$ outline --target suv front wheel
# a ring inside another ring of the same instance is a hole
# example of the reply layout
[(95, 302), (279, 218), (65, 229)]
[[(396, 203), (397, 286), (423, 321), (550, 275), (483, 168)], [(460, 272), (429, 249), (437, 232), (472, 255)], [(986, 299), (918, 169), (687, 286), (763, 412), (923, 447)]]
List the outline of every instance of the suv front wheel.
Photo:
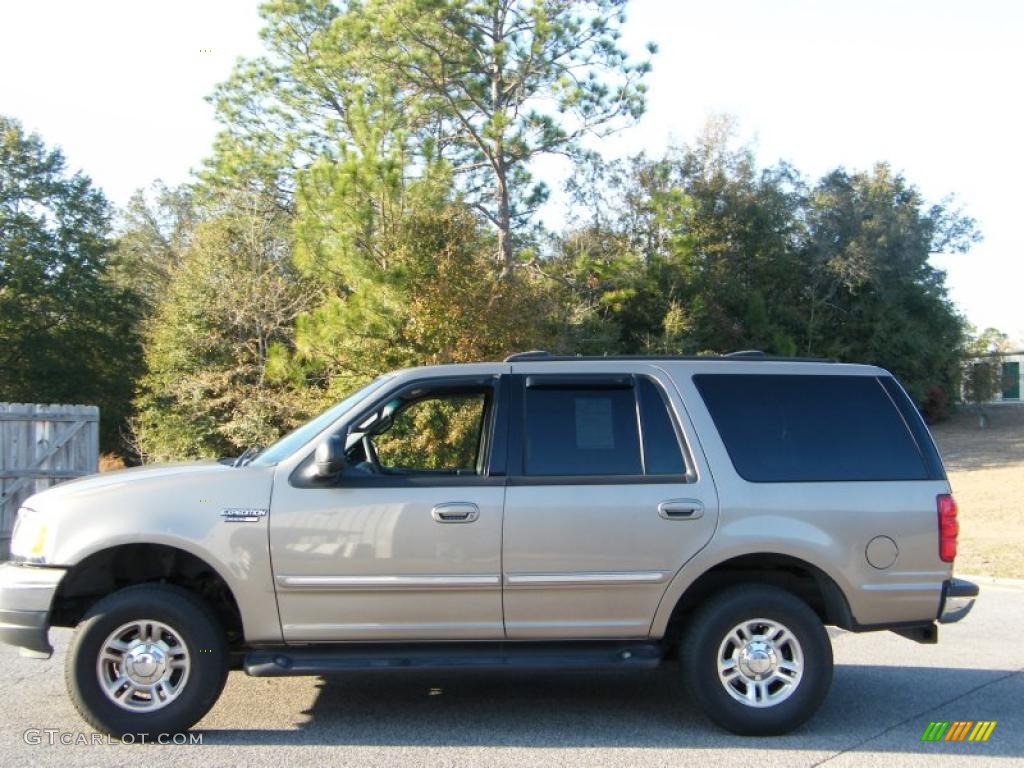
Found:
[(218, 698), (227, 678), (227, 653), (225, 637), (219, 622), (205, 603), (186, 590), (171, 585), (145, 584), (122, 589), (95, 603), (78, 626), (66, 660), (66, 679), (69, 693), (81, 716), (96, 729), (115, 736), (174, 734), (188, 729), (206, 714)]
[(689, 695), (713, 722), (737, 734), (759, 736), (784, 734), (799, 726), (816, 712), (829, 690), (833, 667), (832, 649), (827, 633), (820, 619), (803, 601), (782, 589), (760, 585), (745, 585), (731, 588), (713, 597), (691, 616), (680, 648), (680, 659)]

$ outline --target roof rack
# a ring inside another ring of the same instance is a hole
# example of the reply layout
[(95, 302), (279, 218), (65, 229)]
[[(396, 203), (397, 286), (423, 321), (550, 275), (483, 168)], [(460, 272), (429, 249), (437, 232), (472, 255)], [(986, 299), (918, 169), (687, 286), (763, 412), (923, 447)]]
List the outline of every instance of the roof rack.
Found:
[(765, 351), (749, 349), (751, 350), (741, 350), (725, 353), (722, 357), (733, 358), (762, 358), (766, 357)]
[(542, 360), (556, 357), (546, 350), (532, 350), (509, 355), (504, 360), (505, 363), (528, 361), (529, 360)]
[(644, 360), (685, 361), (747, 361), (836, 363), (836, 360), (825, 358), (773, 356), (759, 350), (742, 350), (720, 355), (635, 355), (631, 354), (621, 355), (555, 355), (542, 349), (511, 354), (503, 360), (507, 363), (532, 361), (555, 362), (613, 360), (640, 361)]

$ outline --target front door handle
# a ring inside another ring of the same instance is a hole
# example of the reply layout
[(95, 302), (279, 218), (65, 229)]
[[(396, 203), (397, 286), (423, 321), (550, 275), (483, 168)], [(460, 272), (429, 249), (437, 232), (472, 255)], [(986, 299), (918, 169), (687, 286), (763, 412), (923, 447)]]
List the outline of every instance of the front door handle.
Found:
[(436, 505), (431, 511), (431, 515), (434, 520), (439, 523), (470, 523), (476, 521), (479, 517), (479, 509), (476, 504), (468, 502), (449, 502)]
[(674, 499), (661, 502), (658, 506), (658, 510), (659, 514), (663, 519), (677, 521), (698, 519), (702, 517), (704, 512), (703, 504), (700, 501), (688, 499)]

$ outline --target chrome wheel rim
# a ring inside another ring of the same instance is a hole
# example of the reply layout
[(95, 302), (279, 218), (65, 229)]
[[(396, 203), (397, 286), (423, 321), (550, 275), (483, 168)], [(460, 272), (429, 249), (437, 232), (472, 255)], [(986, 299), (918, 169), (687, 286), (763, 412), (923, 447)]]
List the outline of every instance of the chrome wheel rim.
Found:
[(779, 621), (762, 618), (755, 618), (739, 623), (728, 632), (720, 645), (717, 658), (717, 668), (720, 682), (733, 699), (747, 706), (761, 708), (776, 706), (790, 697), (798, 689), (805, 668), (802, 649), (795, 635)]
[(122, 709), (134, 712), (148, 712), (161, 709), (175, 700), (186, 686), (190, 671), (190, 656), (187, 646), (179, 633), (167, 624), (154, 620), (144, 619), (123, 624), (111, 633), (101, 646), (97, 663), (97, 670), (100, 686), (109, 700)]

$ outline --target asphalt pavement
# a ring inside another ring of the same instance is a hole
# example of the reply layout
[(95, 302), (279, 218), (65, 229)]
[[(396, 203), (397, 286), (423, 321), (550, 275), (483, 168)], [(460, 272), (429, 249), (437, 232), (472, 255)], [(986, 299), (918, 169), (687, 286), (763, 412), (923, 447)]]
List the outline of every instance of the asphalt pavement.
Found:
[[(79, 719), (64, 690), (63, 662), (70, 631), (52, 632), (57, 652), (49, 662), (20, 657), (14, 649), (0, 646), (0, 761), (3, 765), (66, 766), (85, 765), (210, 766), (587, 766), (808, 766), (1024, 765), (1024, 586), (985, 584), (974, 612), (962, 623), (941, 628), (939, 645), (925, 647), (887, 632), (858, 635), (836, 632), (833, 641), (837, 666), (831, 693), (819, 714), (795, 734), (771, 739), (740, 738), (723, 732), (704, 719), (684, 698), (675, 665), (643, 673), (561, 673), (375, 672), (324, 678), (258, 679), (232, 672), (221, 700), (194, 731), (202, 745), (119, 744), (99, 738)], [(931, 720), (997, 720), (988, 742), (921, 742), (921, 735)]]

